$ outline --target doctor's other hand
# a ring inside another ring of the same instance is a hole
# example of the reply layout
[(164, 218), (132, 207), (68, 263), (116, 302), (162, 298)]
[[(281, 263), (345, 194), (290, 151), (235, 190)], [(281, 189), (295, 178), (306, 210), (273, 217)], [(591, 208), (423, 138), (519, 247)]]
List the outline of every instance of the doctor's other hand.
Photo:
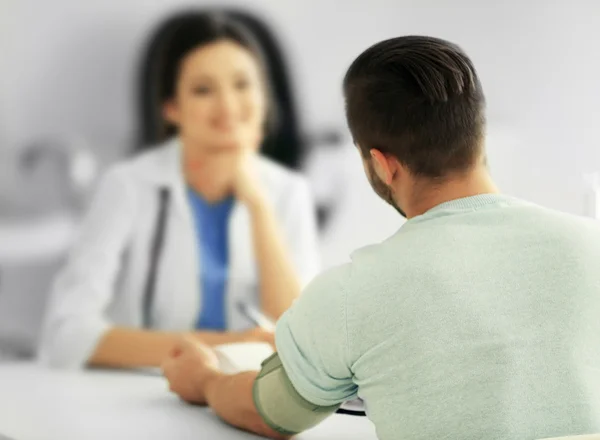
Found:
[(162, 371), (169, 384), (169, 389), (186, 402), (201, 405), (206, 405), (206, 388), (211, 381), (222, 375), (219, 370), (217, 357), (213, 350), (193, 337), (188, 335), (180, 339), (173, 348), (167, 359), (162, 363)]

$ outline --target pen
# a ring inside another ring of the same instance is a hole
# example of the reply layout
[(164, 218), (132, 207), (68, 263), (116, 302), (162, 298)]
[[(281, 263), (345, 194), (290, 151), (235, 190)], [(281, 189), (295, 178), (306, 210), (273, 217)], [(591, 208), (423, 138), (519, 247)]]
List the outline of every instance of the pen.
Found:
[(257, 326), (263, 329), (271, 332), (275, 332), (275, 324), (272, 319), (269, 318), (262, 313), (256, 308), (246, 302), (240, 301), (237, 305), (239, 310), (245, 317), (251, 321)]

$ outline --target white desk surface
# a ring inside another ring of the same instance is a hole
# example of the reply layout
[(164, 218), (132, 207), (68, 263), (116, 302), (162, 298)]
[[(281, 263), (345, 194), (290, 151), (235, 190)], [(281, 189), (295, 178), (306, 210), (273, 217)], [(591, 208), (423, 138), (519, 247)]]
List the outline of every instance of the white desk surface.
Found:
[[(155, 440), (238, 440), (260, 438), (228, 427), (207, 409), (186, 405), (169, 392), (164, 378), (155, 375), (118, 371), (95, 370), (81, 371), (66, 371), (50, 370), (31, 363), (0, 363), (0, 434), (16, 440), (133, 440), (138, 439)], [(319, 426), (296, 437), (300, 440), (376, 440), (374, 427), (366, 418), (344, 415), (335, 415)]]

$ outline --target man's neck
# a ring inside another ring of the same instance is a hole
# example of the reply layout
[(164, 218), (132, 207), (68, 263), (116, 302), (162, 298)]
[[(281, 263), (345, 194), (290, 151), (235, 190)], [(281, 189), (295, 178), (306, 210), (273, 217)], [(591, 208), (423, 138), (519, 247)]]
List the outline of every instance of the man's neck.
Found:
[(414, 184), (408, 196), (408, 203), (403, 204), (403, 208), (408, 218), (416, 217), (443, 203), (462, 198), (485, 194), (494, 194), (500, 192), (492, 180), (486, 167), (482, 165), (464, 174), (453, 177), (439, 183), (433, 183), (430, 181), (420, 181)]

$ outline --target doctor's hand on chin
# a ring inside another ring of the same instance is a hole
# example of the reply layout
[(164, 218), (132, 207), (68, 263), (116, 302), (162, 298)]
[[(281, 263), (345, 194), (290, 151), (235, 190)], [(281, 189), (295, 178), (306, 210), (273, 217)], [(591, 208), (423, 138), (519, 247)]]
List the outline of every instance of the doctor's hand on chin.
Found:
[(258, 164), (258, 152), (263, 136), (262, 130), (249, 127), (238, 132), (235, 136), (235, 140), (229, 150), (233, 152), (234, 156), (234, 171), (232, 182), (232, 189), (236, 199), (244, 204), (251, 210), (260, 206), (266, 204), (265, 190), (259, 177)]
[(256, 127), (243, 125), (235, 128), (217, 145), (202, 152), (192, 151), (185, 153), (191, 156), (184, 161), (184, 172), (186, 180), (201, 193), (205, 193), (210, 198), (213, 193), (223, 195), (223, 191), (228, 192), (253, 212), (257, 209), (268, 205), (265, 189), (260, 178), (259, 164), (260, 160), (258, 153), (263, 137), (263, 131)]

